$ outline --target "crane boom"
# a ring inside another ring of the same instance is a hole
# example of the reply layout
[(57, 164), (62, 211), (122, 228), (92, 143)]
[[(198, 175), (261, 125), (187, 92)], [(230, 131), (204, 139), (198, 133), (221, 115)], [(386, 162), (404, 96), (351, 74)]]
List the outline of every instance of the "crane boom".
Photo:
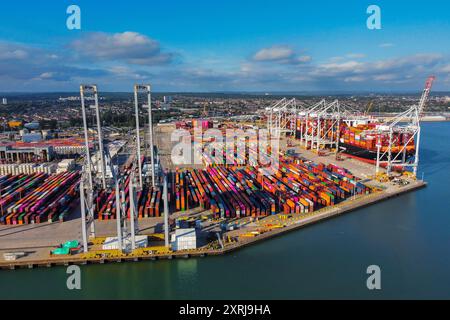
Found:
[(374, 102), (372, 101), (370, 101), (367, 106), (367, 108), (365, 114), (366, 115), (368, 115), (370, 112), (373, 106)]
[(419, 117), (421, 117), (426, 103), (428, 99), (431, 88), (435, 79), (435, 76), (429, 76), (426, 81), (424, 90), (421, 97), (419, 104), (418, 113), (419, 113)]

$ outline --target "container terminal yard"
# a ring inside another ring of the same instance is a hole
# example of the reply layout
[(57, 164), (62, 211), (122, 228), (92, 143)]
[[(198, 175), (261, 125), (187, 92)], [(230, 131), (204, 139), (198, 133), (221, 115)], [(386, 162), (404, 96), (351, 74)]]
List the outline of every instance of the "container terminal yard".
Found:
[[(425, 182), (417, 176), (420, 151), (420, 122), (434, 79), (429, 77), (420, 100), (406, 111), (383, 121), (361, 113), (339, 102), (322, 100), (314, 105), (307, 105), (296, 99), (282, 99), (270, 107), (251, 115), (234, 118), (208, 117), (206, 112), (202, 118), (155, 124), (152, 118), (151, 85), (134, 85), (135, 129), (123, 134), (105, 137), (101, 117), (97, 85), (80, 85), (80, 93), (83, 127), (78, 136), (62, 140), (55, 138), (37, 142), (8, 142), (0, 144), (0, 267), (7, 269), (22, 267), (44, 266), (181, 258), (222, 254), (301, 227), (426, 186)], [(231, 131), (233, 144), (221, 143), (216, 136), (225, 136)], [(268, 145), (261, 145), (261, 131), (270, 137)], [(240, 132), (246, 132), (239, 144), (235, 144)], [(181, 141), (190, 147), (186, 149), (175, 147)], [(198, 161), (176, 162), (192, 156)], [(143, 113), (149, 122), (139, 123)]]

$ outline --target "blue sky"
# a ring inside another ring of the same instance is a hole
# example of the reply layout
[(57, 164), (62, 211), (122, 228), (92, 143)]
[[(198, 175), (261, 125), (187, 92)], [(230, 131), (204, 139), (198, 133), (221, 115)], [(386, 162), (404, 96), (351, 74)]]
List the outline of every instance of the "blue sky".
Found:
[[(401, 91), (420, 91), (428, 74), (437, 75), (435, 90), (449, 91), (450, 85), (450, 3), (446, 1), (313, 1), (306, 3), (302, 1), (227, 0), (219, 1), (142, 1), (138, 2), (120, 1), (2, 1), (0, 11), (0, 91), (75, 91), (80, 83), (95, 82), (104, 91), (130, 91), (134, 82), (151, 82), (156, 91)], [(66, 25), (66, 8), (74, 3), (81, 8), (82, 30), (67, 30)], [(366, 26), (367, 6), (377, 4), (381, 10), (382, 30), (369, 30)]]

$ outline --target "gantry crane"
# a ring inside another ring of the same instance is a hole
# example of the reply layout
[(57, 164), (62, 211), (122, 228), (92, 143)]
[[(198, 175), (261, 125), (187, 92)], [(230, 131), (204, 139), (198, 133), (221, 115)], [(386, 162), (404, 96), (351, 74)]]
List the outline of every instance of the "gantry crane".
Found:
[[(100, 174), (102, 188), (106, 188), (106, 169), (104, 155), (103, 141), (101, 129), (101, 124), (98, 100), (98, 91), (96, 85), (80, 85), (80, 94), (85, 142), (85, 154), (79, 190), (80, 192), (80, 197), (81, 215), (83, 249), (86, 253), (88, 249), (87, 238), (88, 240), (87, 231), (90, 225), (90, 237), (95, 237), (94, 202), (94, 194), (96, 187), (93, 175), (95, 172), (97, 178)], [(97, 164), (96, 167), (92, 161), (87, 120), (86, 106), (87, 94), (93, 96), (90, 98), (94, 100), (94, 105), (90, 107), (95, 110), (97, 126), (98, 146), (97, 153), (99, 156), (96, 160)]]
[(366, 110), (364, 114), (367, 115), (369, 114), (373, 106), (374, 102), (372, 101), (370, 101), (367, 106)]
[[(376, 132), (378, 136), (377, 149), (376, 174), (378, 174), (381, 163), (386, 163), (387, 173), (389, 176), (394, 166), (413, 168), (413, 174), (416, 178), (419, 162), (419, 157), (421, 130), (420, 121), (435, 78), (434, 76), (429, 76), (426, 81), (424, 90), (420, 99), (419, 104), (411, 106), (409, 109), (401, 113), (377, 129)], [(409, 138), (407, 141), (402, 142), (400, 147), (395, 156), (394, 156), (392, 151), (394, 142), (393, 139), (394, 134), (408, 134)], [(406, 157), (406, 147), (415, 140), (415, 150), (414, 161), (412, 164)], [(388, 145), (385, 151), (381, 154), (381, 145), (380, 136), (386, 133), (389, 137)], [(382, 161), (382, 159), (387, 156), (387, 161)], [(400, 159), (400, 154), (403, 157)]]
[(138, 94), (141, 92), (146, 94), (147, 100), (147, 104), (142, 106), (145, 108), (148, 108), (149, 126), (149, 152), (151, 169), (151, 182), (153, 187), (156, 187), (155, 176), (156, 172), (155, 165), (154, 153), (153, 130), (152, 109), (151, 94), (151, 84), (138, 84), (134, 86), (135, 105), (136, 127), (136, 136), (138, 157), (139, 177), (139, 184), (142, 189), (142, 172), (141, 165), (142, 167), (140, 149), (141, 149), (140, 142), (140, 137), (139, 133), (140, 129), (139, 124), (139, 109)]
[[(93, 182), (92, 169), (96, 170), (98, 176), (100, 174), (101, 183), (103, 188), (106, 189), (106, 173), (105, 156), (105, 152), (103, 144), (103, 139), (101, 127), (101, 123), (98, 99), (98, 90), (96, 85), (80, 85), (80, 93), (82, 112), (83, 121), (86, 152), (86, 158), (88, 162), (87, 168), (88, 172), (89, 183), (91, 188), (93, 187)], [(86, 111), (86, 100), (87, 102), (86, 94), (91, 94), (95, 104), (89, 107), (95, 110), (96, 118), (98, 151), (95, 165), (91, 160), (88, 129)]]
[[(98, 99), (98, 89), (96, 85), (80, 85), (80, 91), (82, 112), (84, 129), (85, 147), (85, 156), (82, 171), (82, 176), (80, 182), (80, 197), (83, 251), (88, 252), (88, 240), (87, 231), (90, 226), (90, 237), (95, 238), (95, 220), (94, 216), (95, 206), (94, 202), (95, 194), (100, 188), (104, 190), (109, 187), (106, 180), (106, 172), (108, 168), (111, 173), (114, 183), (114, 187), (116, 191), (116, 206), (118, 242), (120, 246), (122, 242), (122, 218), (120, 200), (118, 196), (120, 192), (118, 177), (118, 169), (114, 168), (108, 146), (104, 145), (101, 127), (101, 122)], [(95, 104), (90, 108), (95, 109), (97, 128), (97, 141), (96, 166), (92, 161), (88, 131), (86, 108), (87, 94), (91, 94)], [(93, 173), (101, 179), (99, 183), (93, 177)]]
[(283, 132), (290, 133), (295, 133), (295, 121), (298, 110), (297, 105), (297, 101), (295, 98), (288, 100), (287, 98), (283, 98), (270, 107), (266, 108), (265, 112), (267, 119), (267, 127), (270, 134), (278, 136)]

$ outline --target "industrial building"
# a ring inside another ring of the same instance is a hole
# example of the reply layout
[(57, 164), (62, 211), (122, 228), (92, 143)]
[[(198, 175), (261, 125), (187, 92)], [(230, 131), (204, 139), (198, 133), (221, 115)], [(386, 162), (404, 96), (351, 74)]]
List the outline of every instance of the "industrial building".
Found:
[(54, 156), (54, 148), (51, 146), (35, 146), (27, 144), (20, 145), (16, 144), (5, 145), (0, 147), (0, 163), (23, 163), (40, 162), (47, 162), (52, 160)]
[(43, 138), (42, 133), (38, 132), (34, 132), (36, 133), (23, 133), (22, 137), (22, 141), (26, 143), (37, 142), (43, 141), (42, 140)]
[(29, 175), (35, 173), (41, 173), (54, 174), (57, 170), (57, 164), (50, 162), (51, 163), (34, 164), (36, 163), (13, 164), (0, 164), (0, 176), (5, 175), (14, 175), (27, 174)]
[(61, 161), (58, 164), (56, 171), (57, 174), (69, 171), (72, 171), (75, 167), (75, 160), (73, 159), (65, 159)]
[(197, 247), (197, 236), (196, 229), (194, 228), (187, 228), (185, 229), (176, 229), (174, 233), (171, 236), (171, 247), (173, 251), (185, 250), (189, 250), (196, 249)]
[(41, 133), (22, 133), (22, 142), (13, 141), (0, 141), (0, 163), (19, 163), (48, 162), (53, 160), (56, 158), (75, 157), (84, 153), (85, 151), (84, 141), (78, 138), (58, 139), (43, 140), (47, 134), (44, 130), (42, 136)]
[[(103, 244), (102, 247), (103, 250), (117, 250), (119, 249), (119, 245), (118, 238), (116, 237), (108, 237)], [(136, 248), (144, 248), (148, 246), (148, 237), (144, 235), (137, 235), (136, 237), (135, 235), (135, 240)], [(122, 244), (122, 250), (128, 252), (132, 251), (131, 250), (132, 242), (130, 238), (131, 237), (127, 237), (123, 239)]]

